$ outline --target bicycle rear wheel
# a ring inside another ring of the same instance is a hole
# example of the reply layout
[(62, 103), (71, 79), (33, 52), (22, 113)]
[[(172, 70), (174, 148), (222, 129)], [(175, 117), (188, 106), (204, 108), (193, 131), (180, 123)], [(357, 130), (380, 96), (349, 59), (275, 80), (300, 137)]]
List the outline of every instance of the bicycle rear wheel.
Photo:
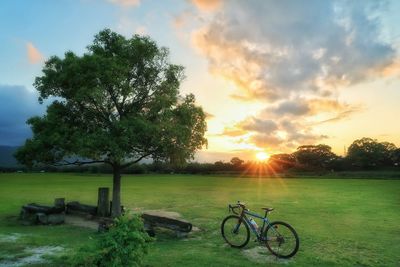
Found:
[(269, 251), (274, 255), (280, 258), (289, 258), (295, 255), (299, 248), (299, 239), (297, 234), (293, 227), (286, 223), (281, 221), (272, 222), (267, 228), (264, 234), (265, 239), (265, 243)]
[(249, 242), (250, 236), (250, 232), (249, 227), (246, 222), (236, 215), (230, 215), (224, 219), (221, 225), (221, 233), (225, 241), (232, 247), (237, 248), (241, 248), (245, 246)]

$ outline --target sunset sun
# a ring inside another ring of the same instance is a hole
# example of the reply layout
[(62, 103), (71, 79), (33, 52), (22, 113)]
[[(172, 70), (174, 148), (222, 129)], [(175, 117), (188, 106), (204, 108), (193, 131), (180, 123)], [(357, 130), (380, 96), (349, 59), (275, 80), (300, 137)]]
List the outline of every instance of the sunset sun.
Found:
[(264, 161), (268, 159), (269, 158), (269, 154), (265, 152), (260, 151), (262, 152), (258, 152), (256, 155), (257, 160), (260, 161)]

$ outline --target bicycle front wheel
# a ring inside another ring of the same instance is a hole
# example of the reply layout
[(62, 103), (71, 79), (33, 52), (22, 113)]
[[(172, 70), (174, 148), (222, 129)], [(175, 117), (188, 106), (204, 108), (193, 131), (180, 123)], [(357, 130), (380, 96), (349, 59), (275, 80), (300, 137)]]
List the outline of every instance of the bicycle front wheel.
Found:
[(265, 239), (265, 243), (269, 251), (274, 255), (280, 258), (289, 258), (295, 255), (299, 248), (299, 239), (297, 234), (293, 227), (288, 224), (284, 222), (277, 221), (271, 223), (267, 228), (264, 235)]
[(221, 225), (221, 233), (225, 241), (232, 247), (237, 248), (241, 248), (245, 246), (249, 242), (250, 236), (250, 232), (249, 227), (245, 221), (238, 216), (234, 215), (230, 215), (224, 219)]

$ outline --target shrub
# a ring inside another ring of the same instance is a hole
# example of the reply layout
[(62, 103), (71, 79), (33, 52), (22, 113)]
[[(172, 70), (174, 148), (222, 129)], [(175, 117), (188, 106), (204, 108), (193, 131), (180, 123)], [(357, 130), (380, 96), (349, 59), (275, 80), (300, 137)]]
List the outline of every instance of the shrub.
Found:
[(81, 248), (78, 253), (74, 256), (72, 264), (75, 266), (105, 266), (109, 267), (140, 266), (144, 257), (148, 250), (148, 244), (152, 239), (145, 231), (141, 218), (137, 215), (131, 215), (127, 214), (115, 219), (113, 226), (108, 231), (98, 235), (93, 245)]

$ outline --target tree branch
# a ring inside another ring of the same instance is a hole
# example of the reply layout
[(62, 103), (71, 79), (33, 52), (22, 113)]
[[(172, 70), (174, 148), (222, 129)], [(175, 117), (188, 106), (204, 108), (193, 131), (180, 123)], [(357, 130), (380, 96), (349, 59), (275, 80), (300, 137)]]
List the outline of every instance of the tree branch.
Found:
[(126, 163), (121, 165), (121, 168), (125, 168), (140, 161), (141, 160), (151, 155), (153, 153), (150, 153), (146, 154), (133, 161), (129, 162)]
[(82, 161), (76, 160), (72, 162), (66, 160), (62, 160), (62, 161), (58, 163), (52, 164), (54, 166), (64, 166), (75, 165), (79, 166), (87, 164), (102, 163), (108, 163), (108, 161), (104, 160), (98, 160), (86, 161)]

